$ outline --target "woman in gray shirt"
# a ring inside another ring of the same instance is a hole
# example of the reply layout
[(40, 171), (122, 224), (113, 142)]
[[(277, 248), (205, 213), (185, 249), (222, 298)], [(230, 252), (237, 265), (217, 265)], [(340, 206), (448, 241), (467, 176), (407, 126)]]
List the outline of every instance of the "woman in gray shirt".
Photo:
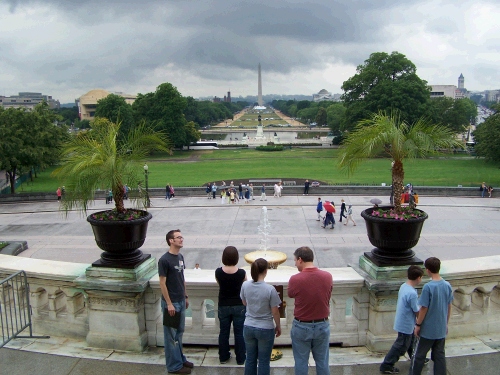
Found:
[(245, 375), (266, 375), (270, 374), (270, 359), (275, 336), (279, 337), (281, 334), (280, 317), (278, 308), (281, 302), (277, 292), (274, 287), (264, 282), (267, 273), (268, 263), (265, 259), (259, 258), (252, 263), (251, 268), (251, 272), (252, 280), (246, 281), (242, 284), (240, 295), (242, 301), (246, 308), (246, 312), (243, 332), (246, 348)]

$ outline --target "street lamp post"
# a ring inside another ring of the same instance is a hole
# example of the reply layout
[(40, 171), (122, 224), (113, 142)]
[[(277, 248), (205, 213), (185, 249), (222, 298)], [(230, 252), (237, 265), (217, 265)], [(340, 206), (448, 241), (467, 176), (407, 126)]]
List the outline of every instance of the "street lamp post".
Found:
[(150, 208), (150, 200), (148, 186), (148, 174), (149, 174), (148, 170), (148, 166), (146, 163), (143, 168), (144, 168), (145, 177), (146, 191), (146, 207), (149, 208)]

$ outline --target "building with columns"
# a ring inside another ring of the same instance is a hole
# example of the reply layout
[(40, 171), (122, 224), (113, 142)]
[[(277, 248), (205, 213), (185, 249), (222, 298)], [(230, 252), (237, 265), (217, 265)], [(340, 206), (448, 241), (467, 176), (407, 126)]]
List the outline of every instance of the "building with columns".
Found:
[[(95, 112), (97, 106), (97, 102), (111, 94), (111, 93), (105, 90), (101, 89), (94, 89), (81, 96), (76, 102), (78, 107), (80, 120), (91, 120), (94, 118)], [(135, 101), (136, 97), (135, 95), (131, 95), (120, 92), (115, 92), (112, 94), (118, 95), (124, 97), (127, 104), (131, 104)]]

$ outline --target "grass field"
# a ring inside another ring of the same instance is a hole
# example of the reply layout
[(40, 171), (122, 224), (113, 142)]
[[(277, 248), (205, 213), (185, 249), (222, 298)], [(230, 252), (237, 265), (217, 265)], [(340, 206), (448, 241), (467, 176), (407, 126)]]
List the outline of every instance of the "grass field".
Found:
[[(201, 186), (208, 182), (224, 180), (228, 182), (232, 180), (255, 178), (280, 178), (287, 179), (300, 178), (323, 181), (330, 184), (363, 184), (376, 185), (391, 184), (390, 159), (370, 159), (361, 164), (354, 174), (349, 176), (341, 172), (337, 167), (339, 150), (333, 149), (295, 149), (278, 152), (259, 152), (252, 149), (191, 151), (175, 152), (174, 156), (164, 155), (157, 155), (148, 161), (149, 171), (149, 187), (163, 187), (170, 182), (174, 187), (185, 186)], [(405, 162), (405, 181), (417, 186), (479, 186), (483, 181), (492, 186), (500, 186), (500, 170), (497, 166), (487, 163), (483, 160), (461, 155), (442, 156)], [(64, 185), (64, 181), (58, 181), (49, 175), (56, 168), (50, 168), (38, 174), (34, 182), (24, 183), (17, 192), (55, 192), (58, 186)]]

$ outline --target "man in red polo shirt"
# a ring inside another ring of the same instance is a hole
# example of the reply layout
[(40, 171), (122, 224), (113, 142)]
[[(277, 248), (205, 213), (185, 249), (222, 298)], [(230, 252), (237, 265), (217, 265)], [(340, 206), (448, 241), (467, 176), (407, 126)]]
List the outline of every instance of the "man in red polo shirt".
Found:
[(311, 351), (316, 364), (316, 375), (329, 375), (329, 355), (330, 325), (328, 318), (330, 311), (329, 306), (333, 285), (332, 275), (314, 266), (314, 253), (309, 247), (300, 247), (294, 251), (295, 264), (300, 273), (291, 277), (288, 284), (288, 296), (295, 299), (294, 318), (291, 332), (292, 346), (295, 363), (295, 375), (308, 375), (308, 362)]

